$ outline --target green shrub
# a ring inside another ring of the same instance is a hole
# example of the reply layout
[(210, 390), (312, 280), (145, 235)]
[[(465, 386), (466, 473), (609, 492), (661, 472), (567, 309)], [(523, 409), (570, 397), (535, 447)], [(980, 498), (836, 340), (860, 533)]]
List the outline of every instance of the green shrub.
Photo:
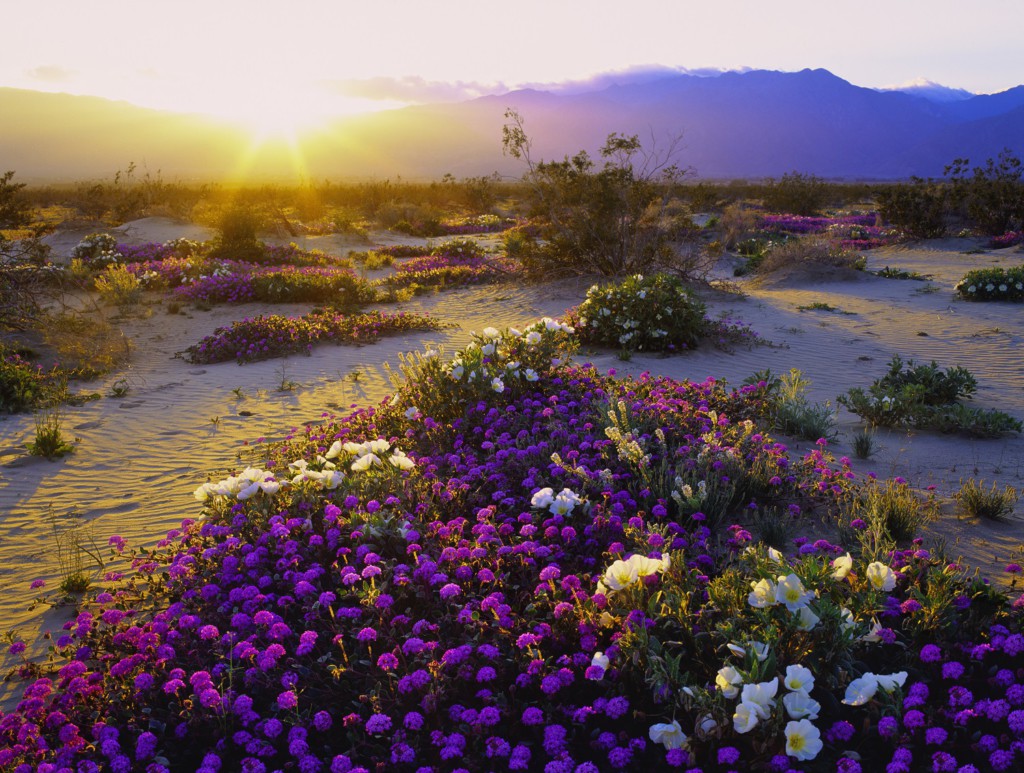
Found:
[(805, 174), (795, 171), (783, 175), (779, 181), (769, 180), (763, 199), (766, 209), (773, 212), (809, 216), (817, 214), (827, 203), (830, 188), (825, 181), (812, 174)]
[(668, 352), (696, 347), (706, 330), (705, 307), (686, 287), (680, 279), (664, 274), (649, 276), (633, 275), (618, 283), (591, 287), (588, 291), (586, 300), (570, 314), (569, 321), (576, 329), (581, 341), (588, 344), (620, 348), (626, 351)]
[(936, 504), (933, 496), (922, 497), (901, 478), (883, 481), (871, 480), (850, 499), (842, 509), (839, 525), (843, 544), (853, 544), (859, 541), (866, 550), (882, 549), (888, 543), (900, 544), (909, 542), (917, 536), (925, 524), (936, 518)]
[(829, 403), (820, 404), (808, 403), (805, 392), (811, 383), (803, 377), (800, 369), (792, 368), (789, 373), (778, 378), (768, 370), (756, 373), (744, 381), (745, 385), (764, 384), (764, 391), (768, 404), (768, 416), (774, 428), (788, 435), (806, 440), (833, 439), (837, 436), (835, 411)]
[(940, 181), (912, 177), (911, 182), (892, 185), (878, 191), (877, 198), (879, 212), (886, 222), (898, 227), (913, 237), (922, 239), (942, 237), (946, 231), (946, 216), (950, 194), (949, 187)]
[(255, 300), (277, 303), (304, 302), (327, 304), (337, 309), (352, 309), (375, 299), (376, 293), (365, 281), (350, 273), (309, 273), (293, 270), (284, 270), (253, 276), (252, 283)]
[(257, 239), (257, 234), (262, 225), (262, 218), (249, 207), (235, 207), (224, 212), (217, 225), (218, 235), (214, 240), (209, 253), (209, 258), (223, 258), (251, 262), (261, 262), (265, 252), (265, 245)]
[(41, 369), (27, 360), (20, 353), (10, 350), (0, 343), (0, 413), (13, 413), (31, 410), (51, 400), (54, 396), (55, 386), (52, 378)]
[(951, 178), (953, 199), (962, 209), (971, 223), (987, 235), (998, 236), (1024, 224), (1024, 170), (1020, 159), (1007, 148), (1000, 153), (997, 159), (989, 158), (984, 167), (975, 167), (968, 176), (969, 159), (956, 159), (946, 170), (946, 174)]
[(972, 374), (964, 368), (956, 367), (941, 371), (937, 363), (915, 366), (912, 360), (905, 363), (896, 355), (889, 364), (889, 372), (865, 390), (856, 386), (839, 397), (838, 402), (873, 426), (897, 427), (908, 426), (950, 433), (959, 433), (981, 437), (996, 437), (1005, 432), (1021, 432), (1024, 427), (1020, 421), (1001, 411), (962, 405), (958, 400), (972, 396), (978, 386)]
[(142, 287), (138, 278), (123, 265), (111, 264), (105, 268), (95, 281), (95, 288), (104, 302), (117, 306), (121, 312), (125, 313), (138, 303), (142, 295)]
[(1019, 498), (1019, 492), (1011, 486), (1007, 485), (1001, 492), (993, 481), (991, 489), (986, 490), (980, 481), (969, 479), (954, 495), (955, 499), (965, 513), (972, 517), (993, 520), (1002, 520), (1013, 513), (1014, 508)]
[(976, 301), (1005, 301), (1024, 302), (1024, 265), (1008, 268), (994, 267), (970, 271), (955, 285), (955, 291), (962, 299)]

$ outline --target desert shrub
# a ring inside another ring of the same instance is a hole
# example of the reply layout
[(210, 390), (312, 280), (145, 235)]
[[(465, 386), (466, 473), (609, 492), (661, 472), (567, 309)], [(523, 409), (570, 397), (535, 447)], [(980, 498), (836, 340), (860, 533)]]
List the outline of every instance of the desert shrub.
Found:
[(912, 177), (910, 182), (891, 185), (879, 190), (877, 194), (877, 200), (879, 211), (885, 221), (898, 227), (913, 237), (922, 239), (941, 237), (946, 233), (946, 221), (950, 192), (949, 186), (939, 181)]
[(883, 268), (873, 272), (877, 276), (884, 278), (900, 280), (904, 280), (925, 281), (929, 279), (930, 275), (924, 275), (915, 271), (909, 271), (887, 266)]
[(47, 314), (40, 327), (46, 345), (52, 349), (62, 371), (77, 378), (88, 379), (98, 377), (111, 371), (128, 361), (131, 354), (131, 343), (121, 331), (99, 316), (68, 312)]
[(142, 286), (138, 278), (123, 265), (111, 264), (105, 268), (95, 280), (95, 288), (104, 302), (117, 306), (122, 313), (126, 312), (138, 303), (142, 295)]
[(845, 248), (825, 236), (813, 235), (778, 243), (774, 243), (765, 251), (756, 268), (756, 274), (767, 275), (791, 266), (807, 266), (811, 265), (862, 270), (865, 265), (865, 259), (855, 251)]
[(1005, 301), (1024, 302), (1024, 265), (1009, 268), (995, 267), (971, 270), (955, 286), (955, 291), (961, 299), (976, 301)]
[(757, 231), (757, 225), (762, 213), (741, 204), (732, 203), (725, 207), (719, 219), (718, 226), (722, 235), (721, 239), (726, 249), (735, 249), (740, 242), (753, 237)]
[(779, 181), (769, 180), (763, 198), (764, 205), (769, 211), (804, 216), (816, 215), (828, 202), (829, 186), (825, 181), (812, 174), (805, 174), (795, 171), (783, 175)]
[(0, 176), (0, 229), (17, 229), (31, 223), (31, 204), (22, 191), (26, 188), (26, 183), (18, 183), (12, 182), (16, 171), (8, 170)]
[(874, 382), (866, 391), (856, 386), (837, 398), (838, 402), (873, 426), (897, 427), (904, 426), (983, 437), (997, 437), (1005, 432), (1022, 432), (1022, 422), (1001, 411), (964, 405), (958, 400), (971, 396), (978, 386), (972, 374), (964, 368), (956, 367), (942, 371), (934, 361), (929, 365), (915, 365), (912, 360), (905, 363), (896, 355), (889, 365), (889, 373)]
[(474, 239), (463, 237), (457, 237), (445, 241), (431, 248), (429, 254), (433, 256), (437, 256), (457, 258), (482, 258), (486, 253), (485, 249)]
[(1008, 149), (1004, 149), (996, 159), (989, 158), (984, 166), (975, 167), (968, 173), (970, 161), (959, 157), (946, 170), (946, 175), (951, 178), (953, 202), (962, 208), (970, 222), (987, 235), (997, 236), (1024, 225), (1024, 169), (1019, 158)]
[(858, 459), (868, 460), (873, 456), (877, 449), (877, 445), (872, 431), (868, 430), (864, 430), (855, 435), (852, 442), (854, 454)]
[(705, 306), (678, 278), (659, 273), (651, 276), (633, 275), (617, 283), (591, 287), (584, 302), (566, 317), (576, 329), (581, 341), (588, 344), (620, 348), (626, 351), (671, 352), (696, 347), (705, 332)]
[(257, 235), (264, 223), (261, 217), (252, 207), (234, 206), (223, 212), (217, 223), (218, 234), (211, 244), (209, 256), (213, 258), (224, 258), (242, 261), (261, 262), (265, 253), (265, 245), (257, 239)]
[(1007, 485), (1000, 491), (994, 481), (991, 488), (986, 490), (982, 482), (970, 478), (953, 496), (965, 514), (971, 517), (992, 520), (1002, 520), (1013, 513), (1014, 508), (1019, 498), (1019, 493), (1014, 487)]
[(27, 448), (30, 454), (52, 460), (67, 455), (75, 450), (74, 444), (69, 441), (63, 433), (62, 418), (60, 410), (60, 397), (55, 397), (53, 401), (46, 405), (36, 417), (34, 438)]
[(593, 273), (610, 276), (672, 268), (693, 272), (692, 255), (678, 255), (676, 248), (690, 236), (693, 226), (687, 210), (677, 207), (674, 195), (684, 174), (674, 163), (679, 150), (679, 141), (672, 141), (665, 152), (643, 148), (637, 136), (609, 135), (600, 152), (603, 163), (600, 167), (585, 150), (561, 161), (534, 162), (530, 155), (531, 142), (524, 130), (521, 117), (514, 110), (505, 111), (508, 121), (503, 130), (504, 151), (526, 163), (531, 208), (546, 221), (541, 245), (523, 258), (527, 272), (545, 277), (561, 273)]

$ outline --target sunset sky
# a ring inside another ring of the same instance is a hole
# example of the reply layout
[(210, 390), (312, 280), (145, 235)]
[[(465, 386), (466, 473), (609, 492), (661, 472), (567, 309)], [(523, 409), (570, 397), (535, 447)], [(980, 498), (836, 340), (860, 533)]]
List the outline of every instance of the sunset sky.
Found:
[(450, 101), (532, 85), (543, 87), (568, 81), (585, 81), (603, 73), (642, 73), (653, 67), (794, 70), (823, 67), (859, 86), (889, 87), (922, 78), (979, 93), (995, 93), (1024, 82), (1020, 35), (1024, 12), (1020, 0), (890, 0), (853, 3), (655, 0), (530, 0), (508, 1), (300, 0), (288, 3), (253, 0), (36, 0), (4, 3), (5, 41), (0, 50), (0, 86), (104, 96), (156, 108), (211, 114), (240, 121), (267, 132), (299, 127), (327, 116), (429, 101)]

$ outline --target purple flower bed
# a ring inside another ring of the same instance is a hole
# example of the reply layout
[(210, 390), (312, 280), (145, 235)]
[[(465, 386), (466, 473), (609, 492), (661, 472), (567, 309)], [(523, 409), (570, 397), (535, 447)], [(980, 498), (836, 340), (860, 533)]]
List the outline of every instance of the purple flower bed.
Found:
[(990, 242), (990, 247), (994, 249), (1000, 249), (1024, 243), (1024, 231), (1011, 231), (1004, 234), (992, 238)]
[(382, 337), (407, 332), (439, 329), (443, 325), (425, 315), (404, 312), (390, 313), (376, 311), (370, 313), (350, 315), (331, 312), (315, 312), (299, 317), (287, 317), (276, 315), (263, 315), (233, 323), (229, 326), (220, 328), (186, 350), (185, 356), (188, 361), (196, 363), (213, 363), (235, 359), (239, 364), (309, 351), (319, 342), (371, 344)]
[(872, 529), (854, 520), (855, 545), (799, 538), (774, 548), (755, 540), (759, 513), (773, 512), (796, 528), (803, 512), (826, 516), (854, 498), (857, 485), (845, 460), (834, 461), (822, 447), (798, 458), (760, 429), (768, 409), (761, 384), (733, 391), (713, 380), (698, 384), (647, 377), (621, 381), (562, 364), (570, 330), (547, 319), (522, 331), (488, 329), (449, 363), (430, 351), (412, 362), (405, 385), (381, 406), (305, 428), (268, 452), (265, 465), (198, 488), (203, 514), (135, 558), (136, 579), (114, 582), (82, 608), (55, 645), (68, 663), (31, 683), (16, 711), (0, 717), (0, 767), (16, 771), (394, 771), (840, 770), (1011, 770), (1019, 767), (1024, 746), (1024, 645), (1020, 615), (1005, 596), (917, 544), (901, 549), (873, 542)]
[(267, 266), (231, 261), (216, 261), (217, 266), (210, 275), (203, 275), (174, 289), (174, 297), (193, 302), (218, 302), (237, 303), (250, 301), (281, 302), (317, 302), (349, 305), (372, 300), (374, 291), (348, 268), (337, 266), (293, 266), (289, 265)]
[(439, 254), (415, 257), (394, 267), (394, 274), (378, 281), (379, 285), (395, 288), (407, 287), (414, 284), (424, 286), (468, 286), (508, 280), (520, 271), (520, 263), (509, 258)]
[(779, 214), (765, 215), (760, 219), (758, 229), (773, 233), (812, 234), (821, 233), (836, 225), (847, 226), (875, 226), (877, 216), (873, 213), (862, 215), (852, 215), (836, 217), (819, 217)]

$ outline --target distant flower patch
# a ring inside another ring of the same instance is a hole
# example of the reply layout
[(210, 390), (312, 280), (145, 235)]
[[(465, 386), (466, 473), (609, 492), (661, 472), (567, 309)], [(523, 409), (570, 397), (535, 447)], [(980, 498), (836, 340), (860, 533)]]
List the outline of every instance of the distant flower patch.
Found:
[(990, 247), (996, 249), (1005, 248), (1024, 243), (1024, 231), (1011, 231), (1001, 235), (993, 237), (990, 242)]
[(761, 230), (770, 234), (789, 234), (793, 235), (824, 234), (840, 243), (843, 248), (861, 250), (872, 249), (901, 241), (905, 236), (900, 230), (876, 225), (877, 215), (873, 213), (861, 215), (852, 215), (832, 217), (820, 217), (785, 215), (766, 215), (761, 218), (758, 226)]
[(392, 314), (378, 311), (351, 315), (322, 311), (298, 317), (267, 315), (235, 322), (227, 327), (218, 328), (214, 333), (186, 350), (185, 356), (188, 361), (196, 363), (213, 363), (235, 359), (239, 364), (309, 351), (317, 343), (372, 343), (385, 336), (416, 331), (437, 330), (445, 325), (424, 315), (403, 312)]

